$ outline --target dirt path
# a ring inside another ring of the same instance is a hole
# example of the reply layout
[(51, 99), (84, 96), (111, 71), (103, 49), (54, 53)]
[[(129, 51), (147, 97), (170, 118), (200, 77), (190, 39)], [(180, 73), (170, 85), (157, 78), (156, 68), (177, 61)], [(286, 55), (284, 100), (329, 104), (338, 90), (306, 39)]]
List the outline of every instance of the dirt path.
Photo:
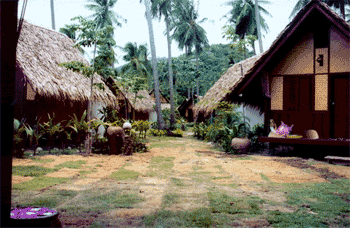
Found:
[[(141, 154), (137, 153), (131, 156), (108, 156), (96, 155), (85, 157), (76, 155), (56, 156), (52, 155), (41, 157), (41, 159), (50, 159), (54, 161), (43, 164), (27, 159), (13, 159), (13, 166), (39, 165), (49, 168), (68, 162), (84, 161), (80, 168), (68, 168), (64, 167), (57, 171), (46, 175), (48, 177), (65, 177), (72, 178), (69, 182), (51, 187), (50, 190), (71, 191), (77, 192), (76, 196), (60, 204), (55, 208), (63, 210), (61, 214), (61, 220), (66, 227), (76, 223), (80, 227), (88, 227), (97, 217), (104, 221), (118, 221), (125, 226), (139, 226), (141, 216), (153, 213), (161, 209), (165, 209), (173, 211), (180, 211), (209, 206), (207, 193), (212, 187), (227, 192), (233, 196), (257, 196), (263, 199), (278, 202), (285, 202), (286, 198), (283, 192), (273, 190), (261, 184), (282, 183), (300, 183), (327, 182), (327, 177), (331, 176), (335, 177), (350, 178), (350, 167), (336, 166), (317, 161), (294, 158), (286, 158), (263, 156), (227, 156), (206, 143), (195, 140), (189, 135), (183, 138), (164, 141), (152, 140), (150, 152)], [(117, 190), (124, 193), (134, 193), (138, 196), (143, 198), (143, 201), (136, 204), (132, 207), (112, 209), (89, 218), (75, 214), (68, 213), (68, 206), (80, 208), (86, 200), (87, 196), (111, 192)], [(121, 170), (132, 173), (138, 173), (138, 177), (131, 179), (119, 180), (110, 176)], [(278, 206), (265, 205), (266, 210), (294, 211), (290, 208)], [(31, 177), (13, 176), (13, 183), (21, 183), (31, 180)]]

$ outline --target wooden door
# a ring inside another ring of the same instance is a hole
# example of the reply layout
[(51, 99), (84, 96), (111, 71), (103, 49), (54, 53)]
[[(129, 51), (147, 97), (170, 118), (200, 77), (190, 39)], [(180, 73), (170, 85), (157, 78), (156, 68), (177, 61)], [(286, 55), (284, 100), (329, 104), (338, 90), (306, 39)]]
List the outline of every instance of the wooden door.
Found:
[(332, 120), (333, 138), (349, 138), (350, 126), (350, 101), (349, 97), (350, 93), (350, 82), (348, 74), (343, 76), (341, 75), (337, 75), (335, 76), (331, 76), (331, 82), (332, 80), (331, 87), (332, 93), (331, 100)]

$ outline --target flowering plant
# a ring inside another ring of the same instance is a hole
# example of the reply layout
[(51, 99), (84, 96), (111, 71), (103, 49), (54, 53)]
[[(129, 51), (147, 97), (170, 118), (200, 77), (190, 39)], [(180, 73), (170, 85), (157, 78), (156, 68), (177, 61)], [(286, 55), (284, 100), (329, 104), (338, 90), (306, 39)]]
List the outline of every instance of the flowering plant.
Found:
[(26, 207), (24, 208), (17, 208), (11, 211), (11, 218), (18, 219), (19, 219), (38, 218), (48, 216), (53, 215), (57, 213), (56, 211), (48, 208), (40, 207)]
[(286, 124), (285, 125), (282, 121), (281, 124), (276, 131), (276, 133), (285, 137), (291, 132), (292, 128), (295, 125), (291, 125), (289, 128)]

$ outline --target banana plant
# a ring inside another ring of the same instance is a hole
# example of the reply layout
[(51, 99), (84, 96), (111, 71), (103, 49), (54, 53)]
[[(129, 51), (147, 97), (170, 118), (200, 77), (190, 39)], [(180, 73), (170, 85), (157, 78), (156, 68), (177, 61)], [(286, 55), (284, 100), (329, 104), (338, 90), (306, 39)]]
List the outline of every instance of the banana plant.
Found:
[(22, 149), (24, 145), (23, 142), (24, 138), (24, 134), (25, 128), (23, 123), (17, 119), (14, 119), (14, 124), (13, 122), (14, 130), (14, 135), (13, 140), (14, 138), (13, 145), (13, 154), (20, 158), (23, 157), (23, 153), (21, 153), (21, 149)]
[(86, 110), (85, 110), (80, 120), (74, 112), (73, 117), (71, 115), (71, 120), (69, 121), (68, 128), (72, 129), (73, 131), (72, 137), (78, 145), (79, 151), (81, 154), (81, 146), (89, 132), (89, 124), (86, 120), (87, 113)]
[(55, 114), (53, 112), (53, 116), (52, 119), (49, 113), (48, 115), (49, 121), (38, 125), (42, 128), (43, 132), (43, 137), (45, 137), (48, 139), (49, 145), (49, 154), (51, 154), (51, 148), (54, 144), (55, 139), (58, 138), (59, 134), (63, 131), (63, 127), (60, 122), (56, 124), (57, 123), (54, 123)]

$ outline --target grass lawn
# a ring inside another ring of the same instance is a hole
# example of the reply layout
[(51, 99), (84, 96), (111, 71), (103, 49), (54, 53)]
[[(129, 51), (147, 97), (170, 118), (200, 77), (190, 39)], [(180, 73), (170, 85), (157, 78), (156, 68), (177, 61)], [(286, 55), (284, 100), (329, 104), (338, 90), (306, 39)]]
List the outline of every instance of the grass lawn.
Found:
[[(12, 194), (12, 206), (38, 206), (54, 208), (60, 212), (60, 217), (63, 227), (115, 227), (117, 223), (119, 227), (273, 227), (350, 227), (350, 180), (346, 174), (350, 167), (331, 165), (317, 161), (312, 162), (298, 158), (279, 159), (247, 155), (243, 156), (227, 156), (207, 143), (187, 135), (181, 138), (148, 136), (150, 151), (129, 156), (94, 155), (89, 157), (74, 155), (66, 156), (59, 164), (54, 157), (36, 156), (20, 160), (14, 160)], [(64, 172), (67, 176), (56, 177), (54, 173)], [(272, 172), (267, 172), (264, 167), (270, 168)], [(276, 175), (280, 175), (281, 179), (276, 179)], [(315, 182), (316, 177), (321, 181)], [(305, 181), (309, 174), (309, 181)], [(72, 175), (68, 175), (71, 169)]]

